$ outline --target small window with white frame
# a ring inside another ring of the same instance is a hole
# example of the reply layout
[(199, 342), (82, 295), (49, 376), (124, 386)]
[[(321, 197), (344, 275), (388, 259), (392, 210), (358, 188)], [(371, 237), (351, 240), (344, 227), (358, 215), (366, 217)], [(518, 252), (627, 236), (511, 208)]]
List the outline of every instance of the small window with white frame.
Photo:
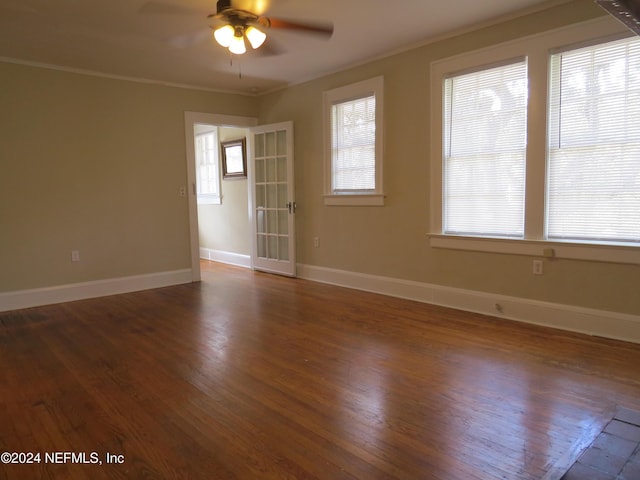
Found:
[(325, 205), (383, 205), (382, 175), (383, 101), (383, 77), (378, 77), (327, 91), (323, 95), (325, 118)]
[(208, 125), (195, 125), (195, 147), (196, 169), (196, 182), (197, 204), (221, 204), (219, 165), (218, 144), (218, 130), (216, 126)]

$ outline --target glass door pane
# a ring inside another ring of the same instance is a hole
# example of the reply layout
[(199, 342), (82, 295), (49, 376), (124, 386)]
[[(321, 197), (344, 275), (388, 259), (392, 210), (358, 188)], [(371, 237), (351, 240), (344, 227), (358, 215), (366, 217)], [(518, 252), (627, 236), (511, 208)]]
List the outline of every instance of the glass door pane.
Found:
[(292, 171), (293, 167), (291, 154), (292, 126), (291, 122), (253, 129), (253, 147), (252, 151), (254, 170), (254, 215), (256, 242), (254, 266), (259, 269), (295, 276), (295, 258), (292, 252), (294, 243), (293, 237), (294, 231), (293, 225), (295, 210), (293, 196)]

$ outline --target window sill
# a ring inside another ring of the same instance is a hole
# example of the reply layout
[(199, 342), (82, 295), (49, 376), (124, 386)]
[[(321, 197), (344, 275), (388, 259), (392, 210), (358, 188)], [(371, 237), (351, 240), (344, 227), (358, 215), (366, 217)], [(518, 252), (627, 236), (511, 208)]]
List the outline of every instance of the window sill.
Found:
[(211, 195), (198, 195), (197, 198), (197, 205), (210, 205), (214, 204), (219, 205), (221, 204), (221, 196)]
[(510, 239), (478, 237), (470, 237), (436, 234), (428, 234), (431, 247), (471, 251), (506, 254), (534, 256), (552, 258), (586, 260), (603, 262), (640, 265), (640, 246), (633, 245), (567, 242), (538, 240)]
[(324, 204), (328, 206), (384, 206), (384, 201), (385, 195), (381, 194), (344, 194), (334, 195), (330, 194), (328, 195), (324, 195)]

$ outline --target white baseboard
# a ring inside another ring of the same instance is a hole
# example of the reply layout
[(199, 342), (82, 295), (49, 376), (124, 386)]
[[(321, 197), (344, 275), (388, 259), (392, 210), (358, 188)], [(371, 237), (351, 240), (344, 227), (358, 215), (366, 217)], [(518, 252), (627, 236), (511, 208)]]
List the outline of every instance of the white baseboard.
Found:
[(629, 342), (640, 343), (640, 316), (553, 303), (431, 284), (307, 265), (297, 264), (297, 271), (300, 278), (427, 303), (513, 320)]
[(246, 255), (223, 251), (200, 247), (200, 258), (213, 261), (229, 264), (242, 267), (251, 268), (251, 259), (250, 255)]
[[(631, 342), (640, 343), (640, 316), (533, 300), (379, 276), (370, 275), (309, 265), (297, 264), (297, 271), (300, 278), (432, 304), (560, 329)], [(6, 292), (0, 292), (0, 311), (6, 311), (104, 296), (188, 283), (192, 282), (191, 269), (171, 271), (25, 290)], [(214, 254), (207, 259), (249, 267), (250, 263), (241, 255), (219, 256)], [(500, 306), (501, 311), (497, 311), (496, 305)]]
[(101, 280), (34, 289), (6, 292), (0, 292), (0, 311), (6, 311), (72, 301), (131, 292), (188, 283), (192, 282), (192, 274), (191, 269), (179, 270)]

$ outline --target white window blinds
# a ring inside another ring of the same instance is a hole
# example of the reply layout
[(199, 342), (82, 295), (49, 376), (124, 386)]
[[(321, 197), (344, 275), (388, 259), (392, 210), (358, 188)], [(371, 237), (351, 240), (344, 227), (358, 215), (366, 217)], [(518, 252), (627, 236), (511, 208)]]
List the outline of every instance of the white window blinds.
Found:
[(595, 241), (640, 242), (640, 38), (622, 40), (555, 54), (551, 57), (551, 86), (548, 150), (547, 226), (547, 238)]
[(443, 233), (463, 235), (524, 237), (524, 201), (527, 106), (527, 71), (526, 60), (453, 76), (444, 80), (444, 152)]
[(357, 193), (374, 192), (376, 188), (376, 99), (375, 95), (368, 96), (334, 104), (331, 109), (332, 153), (332, 193)]

